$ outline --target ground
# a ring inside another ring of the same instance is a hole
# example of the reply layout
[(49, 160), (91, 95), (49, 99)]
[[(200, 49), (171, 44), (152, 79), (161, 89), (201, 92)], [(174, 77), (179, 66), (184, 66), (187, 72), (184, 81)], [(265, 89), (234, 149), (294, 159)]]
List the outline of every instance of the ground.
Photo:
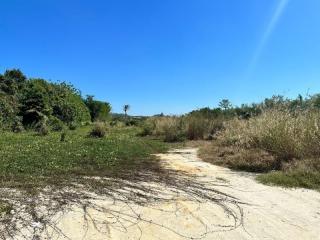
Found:
[[(124, 180), (121, 184), (121, 188), (109, 194), (109, 196), (95, 193), (86, 193), (86, 198), (67, 205), (63, 211), (58, 212), (51, 216), (50, 225), (44, 221), (30, 222), (30, 226), (17, 234), (14, 239), (85, 239), (143, 239), (147, 240), (154, 239), (259, 239), (319, 239), (320, 233), (320, 193), (312, 190), (298, 189), (288, 189), (263, 185), (255, 181), (255, 174), (234, 171), (207, 163), (198, 158), (196, 148), (174, 150), (158, 155), (163, 166), (167, 171), (167, 175), (150, 176), (146, 182), (141, 181), (131, 182)], [(38, 211), (43, 211), (39, 206)]]

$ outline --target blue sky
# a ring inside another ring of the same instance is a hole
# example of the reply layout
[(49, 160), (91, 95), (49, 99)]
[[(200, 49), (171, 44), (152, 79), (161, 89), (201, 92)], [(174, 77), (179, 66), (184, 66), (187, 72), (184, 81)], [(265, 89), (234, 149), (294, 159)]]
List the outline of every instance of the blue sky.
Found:
[(197, 108), (209, 106), (214, 108), (222, 98), (228, 98), (235, 104), (248, 103), (261, 100), (274, 94), (282, 94), (291, 97), (301, 94), (320, 92), (320, 0), (133, 0), (27, 0), (1, 0), (0, 5), (0, 50), (1, 54), (0, 67), (1, 72), (8, 68), (19, 68), (30, 77), (40, 77), (53, 80), (65, 80), (72, 83), (82, 91), (83, 95), (92, 94), (98, 99), (108, 101), (112, 104), (114, 112), (120, 112), (123, 105), (128, 103), (132, 106), (131, 114), (154, 114), (162, 112), (169, 114), (181, 114)]

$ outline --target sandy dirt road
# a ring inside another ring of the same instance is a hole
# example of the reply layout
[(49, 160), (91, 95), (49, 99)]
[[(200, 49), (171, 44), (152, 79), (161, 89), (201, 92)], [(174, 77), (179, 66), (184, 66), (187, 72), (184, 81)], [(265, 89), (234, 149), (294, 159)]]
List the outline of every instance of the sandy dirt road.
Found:
[[(320, 239), (320, 193), (314, 191), (301, 189), (287, 189), (262, 185), (256, 182), (253, 175), (246, 173), (236, 172), (201, 161), (197, 156), (197, 148), (175, 150), (168, 153), (159, 155), (163, 162), (165, 169), (181, 171), (174, 184), (152, 182), (146, 183), (139, 183), (156, 190), (156, 192), (148, 193), (158, 195), (155, 199), (145, 204), (129, 202), (125, 199), (94, 196), (87, 207), (72, 206), (67, 210), (54, 216), (55, 228), (48, 228), (34, 239), (90, 239), (94, 240), (105, 239), (119, 240), (124, 239), (158, 240), (212, 239)], [(137, 192), (142, 191), (133, 185), (128, 189), (122, 189), (128, 192)], [(147, 193), (140, 192), (142, 196)]]

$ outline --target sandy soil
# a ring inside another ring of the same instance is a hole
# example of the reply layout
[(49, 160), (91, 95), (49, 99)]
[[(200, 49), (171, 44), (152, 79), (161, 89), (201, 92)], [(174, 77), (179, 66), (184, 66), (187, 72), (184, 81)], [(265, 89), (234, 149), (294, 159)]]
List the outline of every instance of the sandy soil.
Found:
[[(159, 155), (167, 169), (183, 171), (179, 177), (184, 179), (174, 184), (156, 183), (139, 183), (154, 189), (158, 189), (159, 200), (144, 204), (129, 202), (125, 199), (94, 196), (86, 208), (73, 205), (67, 210), (54, 216), (55, 228), (48, 227), (37, 239), (112, 239), (116, 240), (127, 239), (142, 239), (146, 240), (155, 239), (163, 240), (180, 239), (314, 239), (320, 239), (320, 193), (315, 191), (300, 189), (288, 189), (267, 186), (257, 183), (252, 174), (236, 172), (201, 161), (197, 156), (197, 149), (189, 149), (177, 150), (164, 154)], [(131, 189), (123, 189), (123, 191), (140, 191), (133, 186)]]

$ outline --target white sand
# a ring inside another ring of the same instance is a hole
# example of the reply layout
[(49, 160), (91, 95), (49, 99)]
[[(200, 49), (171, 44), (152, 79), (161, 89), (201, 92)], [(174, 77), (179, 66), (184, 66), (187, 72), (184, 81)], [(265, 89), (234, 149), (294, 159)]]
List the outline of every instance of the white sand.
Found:
[[(246, 173), (236, 172), (201, 161), (197, 156), (197, 149), (183, 149), (159, 155), (166, 168), (185, 171), (199, 177), (196, 181), (209, 182), (205, 184), (211, 189), (215, 189), (237, 198), (237, 203), (231, 200), (225, 202), (231, 212), (226, 212), (224, 207), (205, 198), (186, 193), (183, 189), (173, 189), (153, 182), (153, 187), (162, 190), (164, 197), (173, 200), (153, 202), (146, 206), (141, 206), (137, 204), (130, 204), (120, 201), (115, 202), (105, 197), (91, 201), (96, 207), (87, 207), (85, 216), (83, 209), (73, 205), (70, 211), (56, 215), (57, 228), (60, 231), (54, 231), (49, 228), (47, 232), (42, 234), (41, 239), (90, 239), (94, 240), (111, 239), (117, 240), (126, 239), (139, 239), (146, 240), (159, 239), (163, 240), (184, 239), (287, 239), (291, 240), (320, 239), (320, 193), (315, 191), (302, 189), (288, 189), (267, 186), (257, 183), (254, 179), (254, 175)], [(237, 218), (235, 222), (231, 214), (236, 214)], [(135, 189), (128, 189), (128, 191), (135, 191)], [(222, 199), (227, 198), (221, 195)], [(215, 196), (219, 198), (219, 193)]]

